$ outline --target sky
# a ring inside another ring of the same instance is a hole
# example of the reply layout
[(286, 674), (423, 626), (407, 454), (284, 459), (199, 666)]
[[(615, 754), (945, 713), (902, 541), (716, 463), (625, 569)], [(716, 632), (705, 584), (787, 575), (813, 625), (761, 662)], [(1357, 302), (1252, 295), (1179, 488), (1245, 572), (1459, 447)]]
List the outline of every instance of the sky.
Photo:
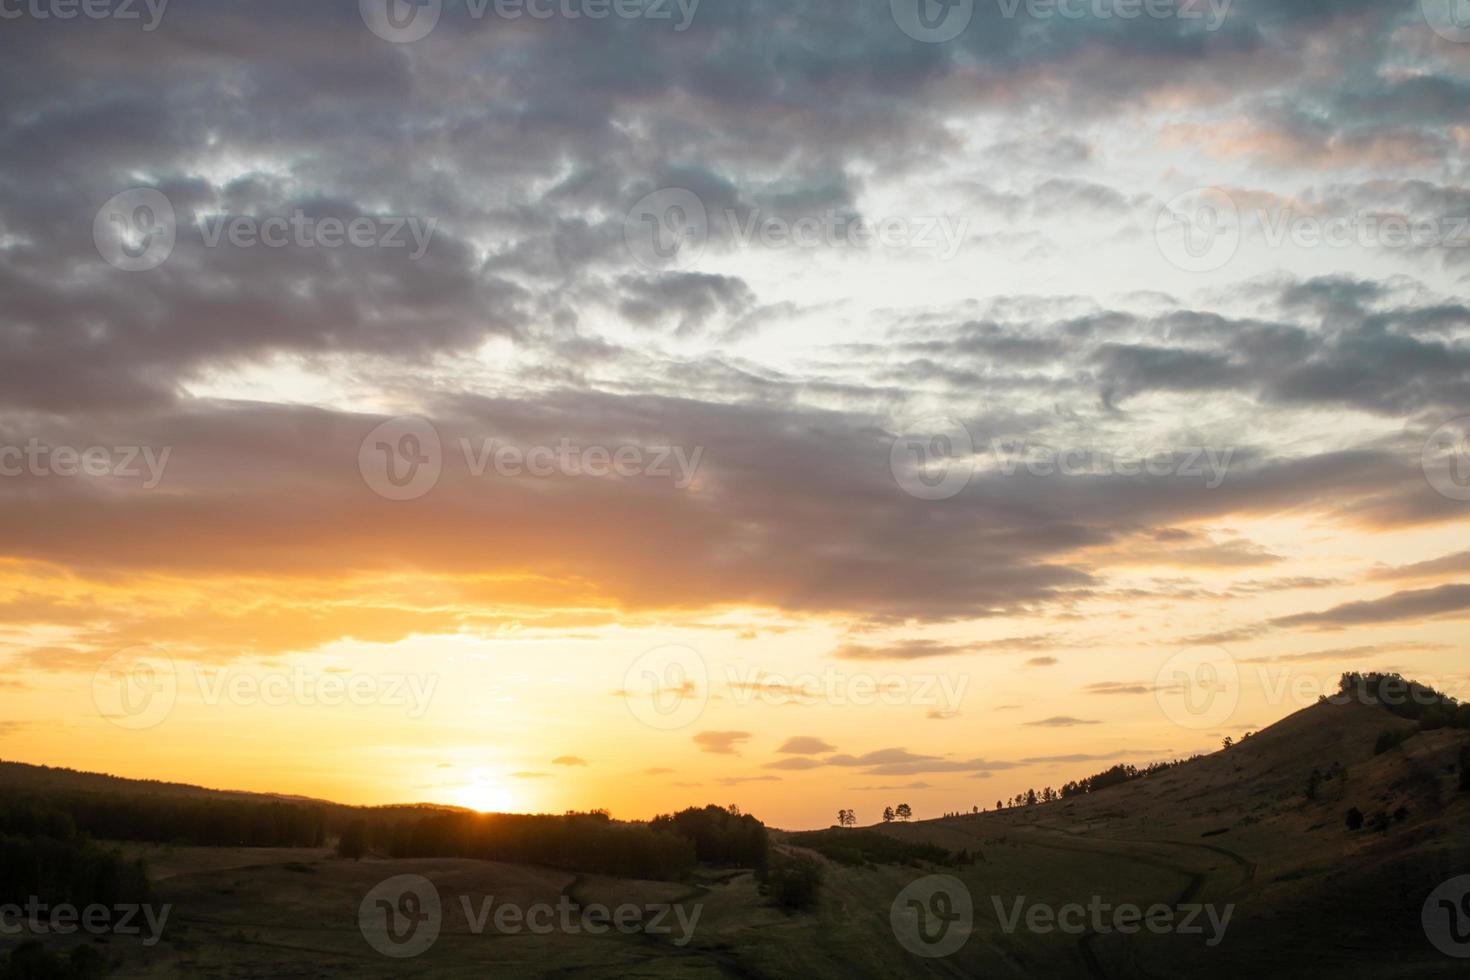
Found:
[(632, 820), (694, 804), (734, 803), (779, 827), (827, 826), (846, 807), (864, 824), (903, 801), (920, 817), (980, 806), (1107, 769), (1206, 752), (1316, 701), (1344, 670), (1396, 670), (1470, 698), (1464, 623), (1470, 616), (1470, 14), (1462, 0), (474, 0), (231, 0), (0, 0), (0, 759), (368, 804), (420, 801), (528, 812), (603, 807)]

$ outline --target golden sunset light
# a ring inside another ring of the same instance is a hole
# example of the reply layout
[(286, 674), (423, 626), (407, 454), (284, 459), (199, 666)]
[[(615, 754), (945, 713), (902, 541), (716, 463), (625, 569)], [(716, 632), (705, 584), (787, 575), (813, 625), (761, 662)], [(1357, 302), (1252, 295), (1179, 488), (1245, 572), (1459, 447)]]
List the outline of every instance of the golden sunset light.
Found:
[(0, 979), (322, 976), (689, 977), (1438, 977), (1470, 952), (1470, 0), (0, 0), (0, 969)]

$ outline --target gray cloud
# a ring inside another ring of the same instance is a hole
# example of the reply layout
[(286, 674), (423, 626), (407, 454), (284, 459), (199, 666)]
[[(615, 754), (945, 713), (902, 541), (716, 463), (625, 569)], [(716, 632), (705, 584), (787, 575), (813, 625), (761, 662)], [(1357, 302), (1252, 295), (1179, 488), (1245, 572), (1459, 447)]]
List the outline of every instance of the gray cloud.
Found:
[(809, 755), (836, 752), (835, 746), (822, 739), (812, 736), (794, 736), (787, 739), (777, 751), (784, 754)]
[(1379, 599), (1345, 603), (1321, 612), (1295, 614), (1271, 620), (1274, 625), (1282, 627), (1312, 627), (1324, 629), (1339, 629), (1355, 625), (1365, 625), (1470, 613), (1470, 584), (1448, 584), (1432, 588), (1394, 593)]
[(742, 731), (708, 731), (698, 733), (693, 736), (693, 740), (703, 752), (715, 754), (739, 755), (738, 748), (752, 737), (751, 733)]

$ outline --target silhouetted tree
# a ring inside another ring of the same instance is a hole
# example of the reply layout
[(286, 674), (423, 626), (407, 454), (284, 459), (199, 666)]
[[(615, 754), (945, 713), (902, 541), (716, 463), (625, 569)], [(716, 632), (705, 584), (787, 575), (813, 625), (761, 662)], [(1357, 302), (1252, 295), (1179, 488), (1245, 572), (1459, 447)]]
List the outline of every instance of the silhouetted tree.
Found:
[(354, 820), (344, 828), (337, 842), (336, 853), (341, 857), (359, 861), (366, 853), (368, 829), (365, 820)]
[(897, 817), (901, 820), (906, 822), (913, 816), (912, 808), (906, 803), (900, 803), (895, 812)]
[(32, 940), (17, 946), (6, 959), (0, 959), (0, 980), (98, 980), (107, 976), (109, 972), (106, 956), (93, 947), (86, 945), (77, 946), (65, 957), (48, 949), (39, 942)]
[(656, 832), (676, 834), (693, 844), (698, 861), (709, 865), (759, 868), (766, 863), (768, 848), (768, 836), (765, 826), (753, 816), (732, 814), (729, 810), (710, 805), (703, 808), (689, 808), (671, 816), (659, 816), (649, 823), (649, 828)]
[(759, 892), (772, 898), (778, 906), (793, 910), (800, 910), (815, 904), (822, 875), (822, 866), (815, 860), (798, 856), (778, 855), (767, 868), (761, 869), (757, 875)]
[(884, 810), (882, 816), (883, 822), (890, 823), (895, 819), (895, 813), (893, 807), (887, 806)]

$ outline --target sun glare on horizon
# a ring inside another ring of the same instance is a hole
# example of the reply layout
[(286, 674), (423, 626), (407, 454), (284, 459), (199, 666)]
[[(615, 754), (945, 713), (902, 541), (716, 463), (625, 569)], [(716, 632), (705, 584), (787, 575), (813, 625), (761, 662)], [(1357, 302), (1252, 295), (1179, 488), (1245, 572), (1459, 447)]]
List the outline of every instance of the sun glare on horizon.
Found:
[(453, 794), (455, 804), (481, 813), (514, 812), (516, 808), (513, 795), (507, 787), (501, 784), (495, 776), (482, 772), (477, 772), (470, 783), (455, 790)]

